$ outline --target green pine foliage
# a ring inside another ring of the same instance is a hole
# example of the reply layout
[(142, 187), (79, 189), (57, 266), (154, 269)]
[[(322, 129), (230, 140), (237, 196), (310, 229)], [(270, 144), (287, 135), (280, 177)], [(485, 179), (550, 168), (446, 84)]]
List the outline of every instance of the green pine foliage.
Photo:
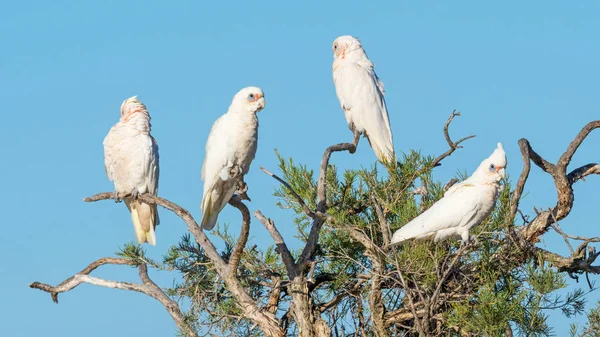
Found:
[[(309, 288), (315, 310), (330, 325), (334, 336), (364, 335), (375, 336), (369, 303), (374, 266), (365, 246), (351, 235), (351, 229), (364, 234), (377, 246), (377, 252), (383, 256), (385, 264), (380, 287), (389, 336), (417, 336), (414, 318), (393, 320), (411, 312), (411, 300), (416, 311), (428, 310), (429, 334), (439, 336), (505, 336), (508, 328), (516, 335), (531, 336), (551, 336), (553, 331), (547, 315), (552, 311), (560, 310), (567, 318), (584, 312), (585, 292), (579, 289), (565, 296), (558, 296), (557, 292), (566, 287), (565, 276), (540, 258), (512, 243), (509, 233), (513, 228), (512, 219), (505, 221), (510, 208), (511, 183), (506, 177), (494, 211), (483, 223), (470, 232), (477, 241), (465, 247), (457, 240), (447, 240), (439, 243), (412, 240), (397, 248), (386, 248), (384, 230), (377, 215), (377, 207), (381, 208), (391, 234), (428, 208), (444, 195), (444, 184), (433, 177), (432, 157), (412, 151), (387, 167), (377, 164), (369, 168), (340, 171), (333, 165), (329, 166), (326, 178), (328, 220), (321, 231)], [(256, 326), (242, 317), (240, 309), (198, 244), (188, 235), (184, 235), (179, 243), (171, 247), (161, 263), (151, 262), (156, 267), (180, 272), (181, 276), (168, 290), (168, 294), (179, 299), (186, 308), (186, 321), (200, 332), (218, 335), (259, 336), (260, 332)], [(238, 271), (238, 277), (250, 295), (260, 303), (261, 308), (267, 308), (273, 289), (278, 286), (281, 291), (275, 313), (290, 336), (297, 335), (289, 310), (292, 303), (285, 284), (290, 282), (275, 245), (265, 247), (246, 247)], [(317, 206), (317, 174), (307, 167), (277, 153), (279, 161), (279, 176), (289, 184), (313, 211)], [(312, 222), (291, 192), (283, 186), (273, 192), (279, 199), (278, 206), (288, 211), (297, 229), (297, 238), (306, 243)], [(600, 336), (600, 305), (588, 313), (589, 323), (583, 327), (572, 326), (572, 336)], [(236, 242), (226, 226), (219, 226), (218, 234), (226, 244), (220, 255), (227, 262)], [(127, 245), (119, 254), (137, 261), (149, 261), (139, 246)], [(457, 179), (464, 180), (467, 174), (457, 173)], [(415, 196), (415, 190), (422, 187), (421, 193)], [(300, 251), (291, 251), (296, 258)]]

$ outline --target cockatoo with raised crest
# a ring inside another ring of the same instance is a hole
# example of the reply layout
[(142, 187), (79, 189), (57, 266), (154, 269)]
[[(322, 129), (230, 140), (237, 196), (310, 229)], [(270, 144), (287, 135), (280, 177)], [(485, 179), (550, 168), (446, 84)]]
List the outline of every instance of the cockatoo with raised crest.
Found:
[(504, 178), (507, 162), (505, 153), (502, 144), (498, 142), (497, 147), (487, 159), (483, 160), (474, 173), (467, 179), (454, 185), (447, 190), (442, 198), (421, 214), (395, 232), (391, 241), (391, 245), (397, 245), (408, 239), (432, 239), (436, 242), (452, 237), (459, 236), (464, 244), (470, 240), (469, 230), (483, 221), (492, 211), (500, 191), (500, 181)]
[(369, 60), (358, 39), (352, 36), (341, 36), (335, 39), (332, 49), (334, 54), (333, 71), (333, 78), (338, 98), (350, 128), (355, 134), (355, 144), (358, 140), (357, 135), (361, 133), (367, 138), (379, 161), (384, 162), (395, 161), (392, 133), (384, 95), (384, 85), (375, 73), (373, 63)]
[(155, 228), (159, 223), (159, 218), (156, 205), (142, 202), (137, 199), (138, 195), (146, 193), (156, 195), (158, 190), (159, 168), (159, 158), (157, 141), (150, 134), (151, 130), (150, 117), (145, 105), (134, 96), (123, 101), (120, 111), (122, 117), (110, 130), (103, 143), (105, 167), (108, 178), (114, 183), (114, 200), (119, 201), (119, 195), (130, 194), (123, 199), (131, 214), (136, 238), (139, 244), (146, 242), (152, 245), (156, 245)]
[(245, 187), (243, 176), (248, 173), (250, 165), (256, 154), (258, 138), (258, 122), (257, 113), (264, 108), (265, 102), (263, 91), (257, 87), (246, 87), (235, 95), (227, 112), (215, 121), (210, 132), (206, 145), (205, 158), (202, 170), (202, 179), (204, 183), (204, 189), (201, 207), (202, 213), (201, 228), (209, 230), (215, 226), (219, 214), (238, 189)]

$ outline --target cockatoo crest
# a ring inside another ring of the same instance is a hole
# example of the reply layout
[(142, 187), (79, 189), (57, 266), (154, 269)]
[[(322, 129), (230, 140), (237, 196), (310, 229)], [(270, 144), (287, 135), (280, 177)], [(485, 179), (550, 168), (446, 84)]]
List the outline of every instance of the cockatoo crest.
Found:
[(506, 155), (502, 144), (499, 142), (496, 149), (493, 152), (487, 159), (483, 160), (472, 176), (473, 182), (478, 183), (493, 183), (497, 182), (501, 180), (505, 177), (505, 169), (507, 162)]
[(134, 114), (140, 112), (148, 116), (149, 116), (146, 106), (138, 100), (137, 96), (133, 96), (123, 101), (120, 110), (122, 120), (127, 120)]
[(254, 114), (260, 111), (264, 108), (266, 102), (265, 100), (263, 91), (258, 87), (247, 87), (240, 90), (234, 97), (230, 106), (229, 111), (242, 111), (252, 113)]

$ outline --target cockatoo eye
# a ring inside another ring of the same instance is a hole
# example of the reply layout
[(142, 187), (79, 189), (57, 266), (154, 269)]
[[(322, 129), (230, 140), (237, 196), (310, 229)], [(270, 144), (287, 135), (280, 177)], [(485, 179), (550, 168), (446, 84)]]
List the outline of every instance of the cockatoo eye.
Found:
[(255, 101), (255, 95), (251, 93), (248, 95), (248, 101), (253, 102)]
[(491, 172), (496, 172), (496, 166), (492, 163), (491, 165), (490, 163), (489, 170)]

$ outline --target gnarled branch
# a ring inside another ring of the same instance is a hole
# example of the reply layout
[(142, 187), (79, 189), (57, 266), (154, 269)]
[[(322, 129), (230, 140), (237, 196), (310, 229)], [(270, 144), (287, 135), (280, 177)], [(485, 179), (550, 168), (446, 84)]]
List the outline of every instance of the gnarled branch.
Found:
[[(195, 238), (196, 242), (202, 247), (206, 255), (214, 265), (217, 272), (223, 280), (239, 306), (242, 310), (245, 317), (257, 324), (264, 334), (269, 337), (279, 337), (283, 336), (283, 331), (279, 328), (277, 320), (274, 315), (268, 312), (261, 311), (254, 299), (252, 299), (238, 279), (235, 269), (226, 263), (219, 254), (212, 243), (204, 233), (195, 220), (187, 210), (168, 200), (147, 194), (143, 194), (138, 196), (140, 200), (146, 203), (159, 205), (171, 211), (181, 218), (186, 224), (188, 229)], [(88, 202), (111, 199), (113, 193), (105, 192), (83, 199)], [(240, 240), (243, 239), (243, 228)], [(246, 216), (249, 224), (249, 215)], [(237, 205), (234, 199), (234, 207)]]
[(464, 137), (459, 140), (455, 142), (452, 141), (449, 134), (449, 127), (453, 119), (458, 116), (461, 116), (461, 113), (454, 110), (453, 111), (450, 116), (446, 122), (443, 130), (445, 139), (448, 144), (450, 148), (445, 152), (436, 158), (431, 164), (432, 167), (439, 166), (441, 161), (452, 154), (456, 149), (461, 148), (460, 144), (466, 140), (470, 139), (475, 137), (477, 135), (472, 135)]
[(297, 266), (292, 255), (287, 246), (283, 238), (271, 219), (264, 216), (260, 210), (254, 212), (255, 217), (262, 223), (270, 234), (274, 241), (277, 247), (277, 251), (281, 256), (289, 278), (292, 279), (297, 276), (298, 273)]
[(233, 250), (229, 261), (229, 265), (231, 269), (235, 272), (238, 266), (249, 236), (250, 223), (251, 221), (249, 211), (247, 207), (238, 197), (234, 195), (229, 202), (229, 204), (237, 208), (241, 212), (242, 216), (242, 223), (240, 235), (236, 244)]
[[(528, 155), (531, 160), (540, 168), (551, 175), (555, 183), (558, 196), (558, 201), (555, 207), (540, 213), (528, 224), (524, 226), (520, 229), (519, 233), (523, 239), (531, 243), (537, 242), (539, 237), (546, 232), (555, 221), (559, 221), (565, 218), (570, 212), (573, 206), (574, 196), (572, 185), (578, 180), (583, 178), (589, 174), (600, 174), (600, 169), (599, 165), (594, 163), (585, 165), (574, 170), (566, 175), (566, 168), (569, 164), (574, 153), (593, 129), (600, 128), (600, 120), (588, 123), (578, 134), (560, 158), (557, 165), (552, 164), (543, 158), (532, 149), (529, 143), (526, 139), (521, 139), (519, 142), (523, 156)], [(526, 176), (523, 181), (519, 180), (517, 187), (521, 194)], [(514, 203), (510, 208), (516, 208), (518, 204)]]
[(86, 283), (109, 288), (126, 290), (140, 292), (156, 299), (165, 307), (180, 330), (188, 337), (198, 337), (197, 332), (186, 323), (178, 304), (166, 295), (149, 277), (147, 271), (147, 264), (142, 264), (138, 265), (139, 276), (143, 284), (107, 280), (89, 275), (92, 271), (101, 266), (106, 264), (127, 265), (134, 265), (135, 261), (125, 258), (102, 258), (93, 262), (80, 272), (62, 282), (58, 286), (53, 286), (38, 282), (33, 282), (29, 287), (50, 293), (54, 302), (58, 303), (58, 294), (69, 291), (73, 289), (82, 283)]

